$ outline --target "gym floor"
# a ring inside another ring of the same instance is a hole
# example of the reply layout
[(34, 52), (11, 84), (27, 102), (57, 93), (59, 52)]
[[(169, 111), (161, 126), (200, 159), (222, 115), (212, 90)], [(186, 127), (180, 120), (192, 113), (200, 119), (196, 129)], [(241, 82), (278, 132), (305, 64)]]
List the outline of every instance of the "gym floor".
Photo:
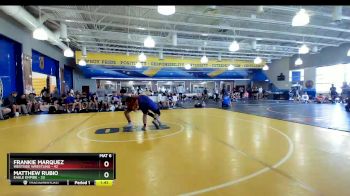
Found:
[[(0, 122), (0, 153), (3, 158), (0, 162), (0, 185), (1, 195), (101, 195), (216, 195), (350, 195), (349, 185), (350, 177), (350, 134), (346, 132), (238, 112), (213, 108), (162, 110), (161, 121), (170, 128), (155, 131), (149, 118), (149, 131), (145, 132), (140, 131), (138, 126), (134, 132), (123, 132), (96, 134), (97, 130), (107, 128), (122, 128), (126, 123), (122, 112), (24, 116)], [(117, 156), (117, 178), (113, 187), (75, 187), (53, 186), (10, 186), (6, 180), (6, 154), (9, 152), (115, 152)], [(295, 108), (282, 106), (283, 110), (278, 110), (273, 115), (287, 115), (294, 116)], [(131, 113), (135, 125), (141, 126), (142, 112)], [(236, 106), (232, 109), (239, 111), (237, 107), (256, 108), (255, 114), (259, 114), (259, 107), (243, 106)], [(309, 115), (302, 110), (301, 115)], [(276, 111), (275, 107), (269, 110)]]

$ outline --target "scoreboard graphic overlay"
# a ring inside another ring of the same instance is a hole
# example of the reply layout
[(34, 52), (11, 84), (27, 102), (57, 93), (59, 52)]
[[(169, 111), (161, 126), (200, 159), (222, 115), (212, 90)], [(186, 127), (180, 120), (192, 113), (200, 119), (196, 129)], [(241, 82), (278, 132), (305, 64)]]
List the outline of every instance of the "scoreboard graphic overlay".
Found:
[(77, 185), (84, 186), (82, 185), (107, 186), (112, 186), (114, 181), (116, 178), (116, 157), (115, 153), (7, 153), (7, 163), (8, 167), (7, 174), (7, 178), (11, 185)]

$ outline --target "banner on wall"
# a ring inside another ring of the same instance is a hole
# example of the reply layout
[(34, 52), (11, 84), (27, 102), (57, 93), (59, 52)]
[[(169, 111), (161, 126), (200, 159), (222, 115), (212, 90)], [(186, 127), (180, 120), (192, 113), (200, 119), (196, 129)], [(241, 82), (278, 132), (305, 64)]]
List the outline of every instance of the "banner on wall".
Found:
[(23, 63), (23, 76), (25, 89), (24, 89), (26, 94), (28, 94), (32, 92), (33, 90), (32, 73), (32, 57), (29, 55), (23, 54), (22, 65)]
[[(233, 60), (224, 60), (220, 61), (215, 60), (211, 60), (206, 64), (201, 64), (200, 59), (190, 58), (185, 59), (172, 57), (167, 57), (162, 60), (159, 59), (158, 56), (147, 56), (147, 61), (142, 63), (143, 66), (156, 67), (184, 67), (185, 64), (189, 63), (194, 68), (226, 68), (230, 65), (234, 65), (236, 69), (238, 68), (260, 69), (264, 66), (265, 62), (261, 63), (262, 64), (256, 65), (253, 61)], [(138, 61), (138, 55), (129, 55), (129, 56), (122, 54), (97, 53), (90, 53), (90, 51), (85, 59), (87, 64), (113, 66), (134, 66)], [(75, 55), (76, 65), (82, 58), (82, 51), (76, 51)]]

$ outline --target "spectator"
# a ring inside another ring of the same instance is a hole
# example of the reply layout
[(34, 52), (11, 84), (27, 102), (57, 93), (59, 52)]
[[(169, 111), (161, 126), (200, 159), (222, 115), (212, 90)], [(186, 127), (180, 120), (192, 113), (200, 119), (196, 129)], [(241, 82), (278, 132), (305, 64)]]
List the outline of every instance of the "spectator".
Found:
[(55, 87), (52, 94), (52, 102), (56, 102), (60, 97), (59, 93), (57, 89), (57, 87)]
[(19, 105), (18, 106), (16, 101), (17, 97), (17, 93), (15, 90), (14, 93), (13, 91), (9, 97), (5, 99), (4, 104), (4, 106), (10, 108), (11, 110), (11, 114), (12, 116), (16, 116), (17, 117), (21, 111), (21, 109)]
[(89, 108), (91, 109), (98, 110), (98, 98), (96, 94), (94, 94), (96, 93), (92, 94), (90, 101)]
[(4, 101), (0, 100), (0, 120), (4, 120), (5, 119), (5, 115), (9, 114), (10, 112), (11, 114), (11, 109), (7, 107), (4, 107), (2, 106), (3, 102)]
[(208, 90), (205, 88), (203, 91), (203, 99), (205, 102), (208, 98)]
[(35, 99), (36, 95), (35, 93), (30, 93), (27, 97), (28, 104), (30, 104), (30, 108), (28, 108), (28, 112), (31, 113), (32, 111), (36, 112), (40, 111), (40, 103)]
[(263, 88), (260, 86), (258, 89), (258, 94), (259, 94), (258, 98), (261, 99), (263, 98)]
[(81, 105), (83, 109), (87, 109), (88, 111), (89, 107), (89, 104), (90, 100), (88, 96), (87, 96), (85, 92), (83, 92), (81, 96), (81, 101), (82, 99)]
[(82, 103), (82, 99), (80, 95), (81, 94), (76, 94), (75, 101), (75, 106), (73, 106), (74, 111), (76, 109), (80, 110), (79, 111), (79, 113), (82, 109), (87, 109), (85, 107), (83, 108)]
[(29, 106), (27, 100), (27, 99), (25, 94), (24, 94), (19, 97), (17, 97), (16, 102), (17, 104), (20, 108), (21, 113), (27, 115), (28, 115), (28, 107), (31, 108), (30, 104)]
[(308, 92), (304, 92), (304, 93), (301, 98), (302, 102), (305, 103), (309, 103), (309, 97), (307, 93)]
[(248, 99), (249, 98), (249, 94), (247, 90), (246, 90), (243, 95), (243, 99)]
[(47, 92), (48, 94), (48, 90), (45, 86), (41, 91), (40, 96), (45, 97), (46, 97)]
[(107, 94), (105, 94), (103, 99), (99, 102), (99, 111), (108, 111), (110, 106), (109, 107), (109, 102)]
[(335, 88), (334, 84), (332, 84), (330, 89), (331, 101), (333, 103), (335, 103), (335, 98), (337, 97), (336, 86)]
[(219, 91), (216, 87), (215, 89), (215, 101), (218, 102), (219, 98)]
[(244, 88), (242, 87), (239, 88), (240, 97), (242, 100), (244, 92)]
[(72, 93), (70, 93), (68, 97), (66, 97), (64, 101), (65, 105), (65, 111), (66, 109), (67, 113), (71, 113), (71, 110), (70, 112), (69, 108), (72, 108), (72, 111), (73, 111), (76, 105), (75, 100), (75, 99)]

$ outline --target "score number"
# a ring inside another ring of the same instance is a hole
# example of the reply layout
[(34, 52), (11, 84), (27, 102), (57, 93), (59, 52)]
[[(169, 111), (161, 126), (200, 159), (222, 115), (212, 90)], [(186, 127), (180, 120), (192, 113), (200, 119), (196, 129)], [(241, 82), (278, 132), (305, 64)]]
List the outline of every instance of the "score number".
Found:
[[(114, 156), (111, 154), (100, 154), (99, 157), (102, 158), (111, 158)], [(103, 166), (104, 168), (108, 168), (110, 165), (110, 161), (107, 161), (107, 160), (103, 162)], [(110, 176), (110, 174), (107, 170), (106, 173), (105, 171), (103, 175), (104, 177), (104, 178), (108, 179)]]
[[(104, 167), (108, 168), (109, 166), (109, 161), (104, 161), (104, 165), (103, 163)], [(109, 172), (105, 172), (104, 175), (105, 178), (108, 178), (109, 176)]]

